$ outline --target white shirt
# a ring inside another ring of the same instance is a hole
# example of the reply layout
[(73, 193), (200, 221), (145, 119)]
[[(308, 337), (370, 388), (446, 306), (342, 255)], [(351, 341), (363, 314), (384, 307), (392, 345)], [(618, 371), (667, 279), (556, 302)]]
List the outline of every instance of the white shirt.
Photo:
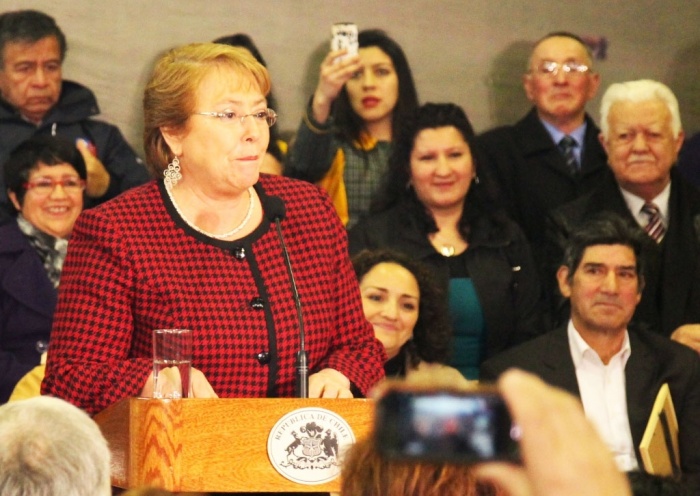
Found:
[[(628, 208), (639, 225), (643, 228), (649, 223), (649, 216), (640, 211), (645, 203), (645, 200), (629, 192), (622, 188), (620, 188), (621, 193)], [(667, 230), (669, 223), (669, 203), (671, 184), (670, 181), (662, 192), (651, 201), (659, 208), (663, 225)]]
[(612, 357), (608, 364), (604, 364), (598, 355), (582, 338), (570, 319), (567, 330), (570, 350), (575, 368), (579, 390), (586, 417), (593, 423), (601, 437), (612, 452), (618, 467), (622, 471), (630, 471), (639, 469), (629, 423), (626, 398), (625, 365), (631, 353), (631, 348), (627, 331), (620, 351)]

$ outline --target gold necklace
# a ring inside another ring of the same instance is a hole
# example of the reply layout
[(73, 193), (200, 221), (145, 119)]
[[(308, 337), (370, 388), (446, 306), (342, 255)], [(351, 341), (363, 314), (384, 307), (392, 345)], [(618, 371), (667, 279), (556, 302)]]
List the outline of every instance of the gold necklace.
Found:
[(166, 183), (165, 188), (168, 195), (177, 213), (187, 225), (199, 233), (212, 238), (220, 240), (225, 240), (236, 234), (244, 228), (251, 218), (254, 208), (253, 191), (253, 187), (248, 188), (249, 198), (249, 206), (245, 217), (237, 227), (230, 231), (220, 234), (211, 233), (199, 228), (185, 217), (179, 208), (173, 196), (171, 189), (172, 187)]

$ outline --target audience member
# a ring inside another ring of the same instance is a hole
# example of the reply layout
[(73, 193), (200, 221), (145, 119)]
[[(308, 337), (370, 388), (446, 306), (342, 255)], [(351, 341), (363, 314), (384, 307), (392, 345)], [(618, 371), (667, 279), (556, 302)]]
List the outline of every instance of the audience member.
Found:
[[(80, 153), (71, 142), (49, 136), (37, 136), (26, 141), (13, 151), (4, 167), (4, 179), (16, 218), (0, 227), (0, 346), (0, 403), (6, 402), (19, 380), (38, 366), (36, 387), (40, 381), (43, 359), (48, 346), (60, 277), (70, 235), (74, 224), (83, 207), (83, 193), (85, 188), (86, 166)], [(34, 394), (39, 394), (39, 388), (35, 387)]]
[(383, 247), (398, 250), (430, 266), (448, 297), (453, 328), (456, 336), (452, 363), (467, 379), (476, 379), (481, 360), (507, 348), (531, 338), (542, 332), (538, 279), (527, 241), (517, 225), (500, 210), (494, 208), (484, 182), (477, 179), (478, 166), (472, 147), (474, 132), (462, 108), (452, 104), (426, 104), (407, 120), (396, 140), (388, 169), (372, 208), (373, 215), (349, 231), (351, 253)]
[[(283, 164), (284, 158), (287, 148), (287, 143), (280, 139), (277, 127), (273, 126), (270, 129), (270, 139), (265, 157), (260, 168), (260, 172), (281, 175), (283, 172)], [(236, 34), (217, 38), (214, 42), (245, 48), (254, 56), (257, 61), (265, 67), (267, 67), (265, 60), (250, 36), (243, 33)], [(278, 111), (277, 101), (271, 91), (267, 96), (267, 103), (269, 108)]]
[(493, 482), (510, 496), (598, 496), (602, 495), (631, 496), (629, 483), (615, 465), (609, 452), (591, 424), (584, 416), (579, 401), (564, 391), (548, 386), (536, 377), (518, 370), (509, 370), (499, 378), (498, 385), (511, 414), (521, 433), (520, 447), (522, 467), (500, 462), (491, 462), (475, 466), (474, 472), (478, 479)]
[(490, 483), (478, 482), (469, 467), (457, 464), (388, 459), (379, 453), (372, 438), (368, 438), (355, 443), (345, 457), (342, 470), (341, 496), (485, 496), (502, 494)]
[(110, 496), (110, 454), (107, 443), (98, 427), (90, 417), (79, 409), (60, 399), (44, 396), (6, 404), (0, 407), (0, 493), (7, 496), (43, 495)]
[(446, 297), (435, 282), (428, 268), (419, 262), (402, 253), (384, 249), (364, 250), (351, 259), (360, 285), (364, 314), (374, 328), (375, 335), (384, 346), (388, 359), (384, 366), (385, 376), (405, 378), (410, 381), (433, 384), (440, 382), (451, 385), (467, 385), (468, 381), (455, 369), (447, 365), (451, 356), (452, 330), (450, 325)]
[(283, 231), (303, 308), (309, 372), (308, 391), (309, 397), (347, 397), (366, 393), (383, 375), (384, 351), (362, 313), (360, 296), (347, 251), (346, 234), (327, 196), (311, 184), (259, 173), (276, 113), (265, 106), (270, 84), (267, 70), (245, 49), (207, 42), (175, 48), (159, 58), (144, 94), (145, 144), (151, 167), (166, 178), (134, 189), (99, 208), (84, 212), (76, 224), (65, 265), (42, 391), (62, 397), (94, 413), (125, 397), (153, 394), (151, 331), (160, 327), (193, 329), (194, 346), (191, 392), (195, 397), (286, 397), (295, 395), (295, 361), (300, 342), (297, 314), (281, 244)]
[[(585, 110), (586, 103), (594, 97), (599, 86), (600, 76), (593, 71), (591, 56), (585, 43), (576, 35), (566, 32), (553, 32), (539, 40), (534, 46), (523, 81), (526, 96), (533, 104), (532, 110), (517, 123), (489, 131), (478, 137), (478, 144), (484, 152), (483, 170), (495, 178), (501, 194), (501, 199), (511, 217), (520, 225), (532, 246), (535, 257), (539, 260), (545, 234), (545, 217), (551, 209), (575, 199), (598, 183), (606, 168), (606, 155), (598, 140), (599, 130)], [(565, 138), (570, 144), (566, 147), (562, 142)]]
[(346, 57), (346, 50), (331, 51), (321, 64), (319, 82), (301, 123), (285, 165), (285, 175), (318, 183), (331, 195), (335, 207), (343, 223), (350, 227), (366, 216), (373, 196), (385, 170), (395, 132), (399, 125), (418, 105), (417, 94), (409, 65), (401, 47), (382, 30), (366, 30), (359, 33), (359, 55)]
[[(552, 213), (549, 257), (552, 265), (561, 260), (561, 253), (571, 232), (584, 220), (599, 211), (614, 212), (639, 225), (650, 233), (646, 240), (644, 257), (648, 262), (642, 299), (636, 311), (634, 320), (700, 351), (700, 240), (700, 193), (682, 177), (674, 166), (683, 140), (683, 134), (677, 100), (669, 88), (655, 81), (641, 80), (610, 85), (601, 102), (601, 141), (607, 150), (612, 174), (608, 174), (594, 191)], [(565, 305), (561, 314), (568, 314)]]
[(652, 331), (628, 327), (644, 287), (642, 247), (646, 235), (634, 225), (613, 213), (604, 213), (585, 222), (571, 233), (562, 264), (556, 275), (561, 292), (571, 302), (571, 318), (566, 325), (482, 363), (481, 380), (492, 380), (509, 367), (517, 367), (537, 374), (544, 380), (580, 397), (586, 413), (610, 448), (620, 469), (626, 471), (642, 470), (639, 446), (660, 387), (666, 382), (669, 386), (679, 425), (680, 464), (684, 479), (697, 488), (700, 474), (700, 452), (696, 449), (700, 438), (700, 357), (690, 349)]
[(700, 132), (694, 135), (690, 138), (685, 140), (679, 154), (678, 169), (681, 174), (696, 188), (700, 189)]
[[(22, 142), (37, 134), (58, 135), (75, 143), (83, 156), (87, 169), (86, 208), (103, 202), (134, 186), (148, 181), (148, 174), (143, 164), (115, 126), (93, 119), (100, 112), (94, 94), (87, 88), (77, 83), (62, 79), (62, 66), (67, 48), (65, 36), (50, 16), (34, 10), (21, 10), (0, 14), (0, 133), (0, 163), (4, 163), (12, 150)], [(6, 201), (6, 185), (0, 184), (0, 201)]]

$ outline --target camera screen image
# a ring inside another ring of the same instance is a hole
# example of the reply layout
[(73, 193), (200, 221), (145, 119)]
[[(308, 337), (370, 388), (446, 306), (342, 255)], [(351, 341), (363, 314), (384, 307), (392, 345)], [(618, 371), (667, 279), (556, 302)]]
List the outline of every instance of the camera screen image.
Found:
[(517, 460), (517, 430), (513, 426), (508, 412), (500, 397), (496, 393), (410, 392), (391, 391), (377, 405), (375, 432), (378, 449), (387, 456), (427, 460), (469, 463), (488, 460)]

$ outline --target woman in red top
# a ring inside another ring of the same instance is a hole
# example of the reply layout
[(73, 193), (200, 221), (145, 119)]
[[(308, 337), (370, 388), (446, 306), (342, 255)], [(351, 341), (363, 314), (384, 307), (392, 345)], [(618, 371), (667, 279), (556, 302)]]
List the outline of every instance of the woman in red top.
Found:
[(172, 50), (160, 59), (145, 90), (145, 147), (152, 171), (165, 175), (165, 180), (153, 181), (79, 217), (65, 264), (43, 390), (95, 413), (124, 397), (152, 392), (151, 333), (155, 328), (190, 328), (194, 335), (191, 393), (196, 397), (243, 397), (294, 396), (295, 357), (300, 341), (296, 309), (274, 219), (279, 216), (302, 304), (309, 361), (309, 397), (348, 397), (365, 393), (382, 376), (383, 350), (364, 318), (359, 293), (347, 253), (345, 233), (327, 196), (310, 184), (258, 173), (276, 116), (265, 101), (270, 85), (267, 71), (246, 50), (218, 44), (193, 44)]

